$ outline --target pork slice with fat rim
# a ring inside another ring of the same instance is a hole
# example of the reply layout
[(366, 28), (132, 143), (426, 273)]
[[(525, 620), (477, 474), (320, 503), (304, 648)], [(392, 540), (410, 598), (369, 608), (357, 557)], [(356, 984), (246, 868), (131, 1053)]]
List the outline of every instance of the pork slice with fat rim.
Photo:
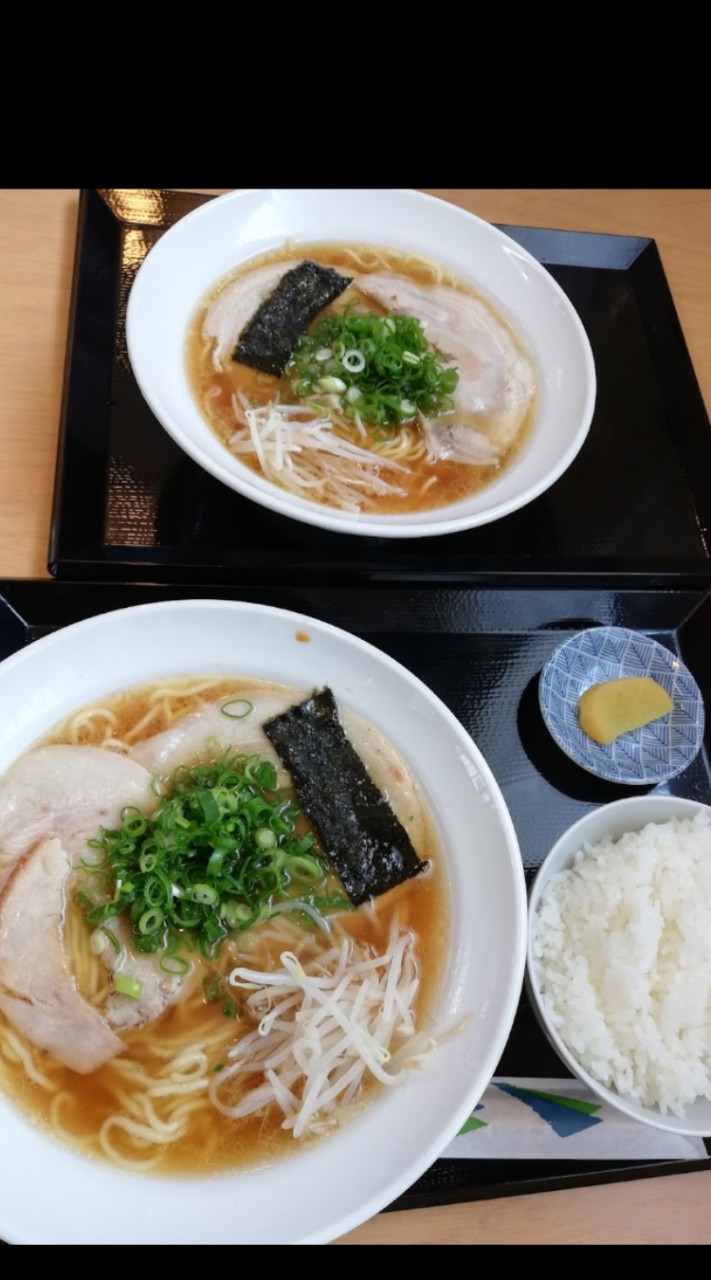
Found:
[[(284, 713), (308, 695), (296, 688), (284, 691), (245, 688), (237, 697), (252, 702), (252, 711), (242, 718), (230, 718), (221, 711), (227, 700), (208, 704), (178, 721), (167, 730), (144, 740), (133, 749), (133, 756), (153, 774), (169, 774), (180, 765), (188, 765), (214, 757), (222, 750), (230, 748), (244, 754), (256, 754), (276, 765), (279, 786), (290, 786), (290, 776), (263, 730), (264, 722)], [(416, 848), (422, 847), (425, 836), (425, 821), (423, 803), (419, 790), (402, 758), (385, 736), (355, 713), (340, 707), (339, 712), (344, 729), (378, 787), (385, 794)]]
[(58, 836), (74, 862), (91, 854), (85, 840), (99, 835), (100, 826), (119, 827), (121, 811), (127, 806), (135, 806), (147, 815), (158, 801), (151, 789), (151, 773), (136, 761), (112, 751), (90, 746), (52, 745), (31, 750), (18, 759), (0, 779), (0, 889), (7, 878), (14, 864), (45, 836)]
[(78, 1073), (88, 1074), (121, 1052), (125, 1046), (106, 1023), (100, 1013), (82, 997), (68, 968), (63, 943), (65, 892), (71, 869), (69, 854), (57, 837), (42, 841), (15, 866), (0, 896), (0, 1007), (8, 1020), (34, 1044), (51, 1052), (55, 1058)]
[(375, 784), (383, 794), (408, 834), (416, 851), (424, 858), (427, 827), (423, 798), (415, 780), (403, 758), (389, 740), (376, 728), (351, 711), (339, 706), (339, 715), (344, 731), (363, 762)]
[[(146, 739), (133, 748), (132, 757), (153, 774), (170, 774), (180, 765), (189, 765), (214, 758), (228, 748), (246, 755), (258, 755), (276, 765), (279, 785), (288, 785), (289, 778), (263, 730), (264, 721), (283, 712), (303, 698), (304, 694), (297, 689), (286, 691), (246, 688), (232, 698), (206, 704), (197, 711), (187, 715), (163, 732)], [(230, 716), (222, 711), (222, 707), (243, 701), (251, 703), (252, 709), (242, 717)]]
[[(447, 364), (457, 368), (460, 379), (453, 395), (454, 413), (429, 422), (426, 434), (431, 457), (471, 463), (491, 464), (516, 441), (535, 392), (536, 378), (533, 364), (517, 343), (510, 329), (482, 299), (447, 285), (420, 286), (392, 273), (372, 273), (357, 277), (357, 288), (389, 311), (413, 316), (421, 322), (426, 338)], [(468, 429), (475, 437), (468, 443), (464, 434)], [(458, 425), (453, 434), (451, 423)]]
[(194, 965), (184, 974), (170, 974), (160, 969), (160, 954), (138, 953), (132, 947), (130, 922), (123, 917), (107, 920), (106, 926), (118, 939), (121, 948), (119, 952), (109, 945), (102, 954), (111, 975), (122, 974), (141, 983), (141, 993), (137, 998), (114, 991), (108, 998), (106, 1009), (107, 1021), (115, 1028), (124, 1031), (155, 1021), (168, 1007), (184, 998), (192, 985)]
[(232, 355), (242, 331), (257, 309), (273, 291), (283, 276), (298, 265), (298, 260), (270, 264), (239, 276), (221, 290), (207, 310), (202, 327), (203, 340), (213, 342), (212, 362), (217, 369), (229, 367)]

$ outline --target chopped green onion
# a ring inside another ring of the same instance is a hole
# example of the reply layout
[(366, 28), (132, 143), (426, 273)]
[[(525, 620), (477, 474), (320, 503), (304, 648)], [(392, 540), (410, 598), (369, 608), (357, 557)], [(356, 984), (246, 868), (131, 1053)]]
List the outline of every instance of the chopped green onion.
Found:
[[(102, 929), (123, 912), (132, 929), (132, 943), (137, 953), (160, 953), (157, 960), (164, 972), (184, 973), (190, 965), (175, 950), (197, 950), (211, 958), (229, 933), (242, 931), (268, 916), (274, 905), (293, 896), (294, 885), (305, 884), (316, 892), (326, 884), (326, 862), (314, 852), (314, 835), (297, 833), (302, 810), (278, 789), (277, 770), (271, 761), (226, 750), (208, 764), (177, 768), (151, 816), (138, 821), (138, 810), (127, 807), (119, 829), (102, 828), (95, 845), (103, 856), (100, 862), (83, 867), (85, 881), (78, 895), (90, 927)], [(106, 929), (106, 935), (119, 952), (119, 941)]]
[(221, 914), (230, 929), (235, 928), (251, 919), (252, 913), (249, 907), (245, 904), (234, 901), (227, 901), (222, 904)]
[(344, 368), (350, 373), (355, 373), (359, 372), (365, 368), (366, 361), (363, 353), (354, 348), (350, 348), (344, 355), (341, 362)]
[[(230, 718), (245, 718), (253, 709), (253, 705), (248, 699), (234, 699), (223, 704), (221, 708), (222, 713)], [(238, 710), (233, 710), (233, 708), (238, 708)]]
[(143, 991), (143, 983), (125, 974), (119, 973), (114, 974), (114, 988), (117, 993), (125, 995), (135, 999), (140, 999)]
[(90, 945), (92, 953), (97, 956), (103, 954), (107, 947), (108, 941), (104, 933), (101, 929), (95, 929), (90, 936)]
[(121, 816), (125, 831), (132, 836), (136, 836), (142, 834), (146, 828), (146, 820), (138, 809), (130, 807), (126, 807), (122, 812)]
[(209, 978), (204, 978), (202, 985), (206, 1000), (210, 1003), (215, 1003), (225, 996), (225, 990), (222, 982), (217, 979), (210, 980)]
[(339, 409), (348, 420), (355, 420), (356, 412), (363, 424), (376, 429), (411, 422), (418, 412), (427, 417), (435, 417), (453, 409), (451, 397), (458, 383), (458, 370), (443, 365), (429, 343), (421, 322), (412, 316), (391, 314), (384, 317), (349, 305), (341, 314), (326, 312), (313, 330), (300, 338), (285, 373), (291, 390), (300, 400), (309, 401), (314, 392), (334, 394), (342, 398)]
[(199, 884), (194, 887), (193, 892), (194, 899), (198, 902), (204, 905), (214, 905), (218, 900), (218, 895), (215, 889), (206, 884)]
[(215, 797), (211, 790), (207, 788), (201, 788), (195, 791), (194, 796), (200, 805), (203, 818), (206, 824), (214, 823), (220, 816), (219, 806)]
[(291, 859), (289, 866), (289, 871), (290, 877), (298, 882), (312, 882), (322, 878), (322, 874), (317, 860), (298, 856)]
[(144, 935), (152, 934), (158, 930), (163, 923), (163, 913), (156, 908), (152, 908), (143, 913), (140, 918), (138, 924), (139, 932)]
[(334, 394), (339, 394), (345, 392), (347, 388), (345, 383), (341, 378), (328, 375), (322, 377), (314, 384), (317, 390), (325, 393)]

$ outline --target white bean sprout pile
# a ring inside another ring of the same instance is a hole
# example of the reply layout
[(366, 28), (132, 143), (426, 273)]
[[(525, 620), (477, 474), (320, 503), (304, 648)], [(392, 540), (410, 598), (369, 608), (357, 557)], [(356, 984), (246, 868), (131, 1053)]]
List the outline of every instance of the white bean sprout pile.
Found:
[[(281, 954), (282, 969), (268, 973), (237, 967), (228, 978), (233, 987), (250, 991), (245, 1008), (258, 1025), (229, 1051), (230, 1064), (210, 1082), (211, 1101), (224, 1114), (238, 1119), (275, 1103), (283, 1113), (282, 1127), (298, 1138), (334, 1128), (362, 1105), (364, 1083), (370, 1076), (389, 1088), (404, 1080), (408, 1070), (420, 1065), (436, 1044), (429, 1036), (415, 1030), (413, 1007), (419, 984), (412, 934), (393, 925), (385, 954), (374, 955), (372, 948), (347, 938), (304, 968), (289, 950)], [(240, 1097), (236, 1088), (242, 1080), (245, 1087)]]
[(264, 477), (294, 494), (327, 502), (347, 511), (357, 512), (366, 497), (405, 494), (401, 479), (410, 470), (393, 458), (385, 457), (339, 436), (333, 429), (333, 421), (304, 406), (274, 403), (251, 409), (243, 396), (233, 395), (233, 409), (241, 427), (228, 441), (234, 454), (248, 454), (256, 457)]

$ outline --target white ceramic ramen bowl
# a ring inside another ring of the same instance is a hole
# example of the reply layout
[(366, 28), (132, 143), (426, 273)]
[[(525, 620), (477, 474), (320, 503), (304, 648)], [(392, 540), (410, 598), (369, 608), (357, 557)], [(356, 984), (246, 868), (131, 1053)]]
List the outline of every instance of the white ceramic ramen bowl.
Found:
[(406, 758), (421, 786), (441, 842), (451, 889), (451, 914), (445, 940), (447, 960), (435, 1011), (439, 1028), (462, 1027), (437, 1047), (424, 1070), (413, 1071), (402, 1085), (379, 1094), (358, 1118), (321, 1142), (253, 1172), (166, 1178), (129, 1173), (70, 1152), (0, 1094), (0, 1237), (10, 1242), (204, 1244), (256, 1242), (324, 1242), (346, 1232), (390, 1203), (429, 1167), (473, 1110), (500, 1059), (516, 1010), (525, 962), (525, 889), (521, 860), (513, 825), (495, 780), (476, 746), (449, 710), (412, 674), (374, 647), (325, 623), (271, 607), (211, 600), (153, 604), (101, 615), (44, 638), (0, 664), (0, 772), (69, 712), (108, 694), (167, 675), (216, 673), (253, 675), (309, 690), (328, 682), (339, 701), (382, 730)]
[[(450, 533), (489, 523), (526, 505), (550, 487), (572, 463), (587, 436), (595, 404), (596, 382), (591, 346), (575, 309), (547, 270), (516, 242), (486, 222), (452, 204), (412, 190), (355, 190), (242, 190), (214, 199), (187, 215), (165, 233), (140, 266), (129, 297), (126, 332), (131, 365), (143, 395), (159, 422), (194, 461), (235, 491), (280, 514), (331, 530), (370, 536), (407, 538)], [(319, 242), (363, 242), (427, 256), (452, 269), (461, 280), (474, 286), (507, 318), (534, 358), (539, 380), (535, 418), (521, 451), (493, 482), (475, 495), (435, 510), (403, 515), (351, 514), (294, 496), (251, 471), (227, 450), (204, 420), (189, 388), (185, 362), (186, 334), (196, 310), (209, 291), (234, 268), (260, 254), (281, 247), (288, 237), (298, 245)]]
[[(673, 819), (692, 818), (701, 811), (711, 813), (710, 807), (694, 800), (668, 795), (655, 795), (627, 797), (591, 811), (562, 834), (539, 868), (529, 897), (526, 985), (534, 1012), (542, 1029), (566, 1066), (603, 1102), (628, 1117), (669, 1133), (697, 1136), (711, 1136), (711, 1101), (701, 1098), (686, 1107), (683, 1118), (670, 1113), (663, 1114), (658, 1107), (647, 1107), (621, 1095), (615, 1090), (604, 1085), (583, 1066), (558, 1031), (541, 990), (540, 974), (534, 951), (534, 923), (543, 894), (555, 874), (572, 866), (575, 853), (588, 843), (595, 844), (607, 837), (617, 840), (625, 833), (640, 831), (649, 823), (662, 823)], [(640, 1016), (630, 1009), (629, 1018)]]

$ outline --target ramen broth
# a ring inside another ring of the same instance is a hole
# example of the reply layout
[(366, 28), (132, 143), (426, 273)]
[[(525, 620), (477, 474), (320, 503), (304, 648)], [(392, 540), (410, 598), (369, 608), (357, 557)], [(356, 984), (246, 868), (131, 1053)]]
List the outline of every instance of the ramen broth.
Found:
[[(228, 1062), (227, 1053), (241, 1035), (253, 1030), (255, 1024), (225, 1015), (222, 1002), (208, 1001), (202, 980), (224, 979), (236, 964), (264, 970), (280, 967), (280, 953), (288, 947), (304, 964), (333, 944), (318, 929), (301, 927), (285, 914), (224, 940), (216, 958), (209, 962), (190, 952), (199, 970), (186, 998), (166, 1010), (155, 1022), (123, 1034), (126, 1050), (89, 1075), (78, 1075), (24, 1038), (0, 1013), (0, 1083), (6, 1095), (56, 1138), (85, 1153), (136, 1170), (167, 1174), (199, 1174), (266, 1164), (275, 1157), (299, 1150), (304, 1144), (282, 1128), (283, 1113), (274, 1105), (244, 1119), (224, 1117), (209, 1101), (205, 1085), (198, 1085), (200, 1053), (207, 1059), (207, 1081)], [(210, 702), (242, 697), (246, 688), (292, 692), (284, 687), (260, 681), (206, 677), (155, 682), (76, 712), (38, 744), (83, 744), (125, 751)], [(332, 917), (335, 937), (346, 935), (383, 951), (394, 919), (413, 932), (420, 984), (415, 1007), (418, 1028), (430, 1010), (443, 968), (448, 904), (445, 872), (430, 821), (426, 816), (426, 837), (417, 854), (431, 863), (427, 871), (361, 908)], [(64, 937), (68, 961), (83, 996), (100, 1008), (110, 990), (110, 979), (102, 960), (90, 953), (89, 930), (80, 907), (71, 901), (66, 905)], [(147, 1105), (165, 1126), (178, 1121), (184, 1133), (178, 1141), (154, 1144), (137, 1138)], [(167, 1098), (159, 1091), (169, 1072), (184, 1083), (184, 1095)], [(98, 1137), (107, 1124), (110, 1152)], [(227, 988), (239, 1005), (240, 992)], [(295, 702), (304, 695), (293, 689)]]
[[(229, 448), (237, 425), (231, 399), (236, 392), (255, 406), (271, 403), (277, 395), (284, 404), (300, 403), (286, 376), (277, 378), (236, 361), (229, 360), (229, 368), (216, 370), (212, 358), (212, 344), (204, 342), (201, 329), (209, 306), (228, 283), (268, 263), (306, 258), (351, 276), (385, 271), (397, 274), (421, 286), (444, 284), (477, 298), (510, 334), (520, 354), (530, 361), (530, 356), (504, 317), (480, 293), (458, 280), (452, 272), (418, 255), (369, 246), (332, 244), (299, 246), (298, 255), (290, 244), (279, 251), (256, 258), (223, 279), (203, 302), (191, 324), (187, 346), (187, 369), (192, 392), (203, 415), (219, 439)], [(359, 446), (366, 446), (383, 457), (402, 461), (409, 469), (409, 475), (397, 474), (397, 484), (407, 490), (402, 496), (395, 494), (368, 495), (362, 509), (387, 514), (407, 514), (440, 507), (465, 499), (485, 488), (509, 466), (526, 442), (535, 413), (535, 395), (524, 413), (517, 436), (495, 464), (476, 465), (445, 459), (429, 462), (426, 441), (416, 421), (384, 430), (371, 427), (367, 443), (354, 424), (338, 425), (337, 432)], [(347, 305), (355, 303), (369, 312), (386, 315), (386, 309), (351, 285), (324, 313), (340, 313)], [(240, 452), (239, 461), (258, 474), (262, 474), (258, 458)], [(448, 413), (447, 418), (479, 426), (474, 415)], [(304, 496), (314, 499), (318, 496), (307, 492)]]

